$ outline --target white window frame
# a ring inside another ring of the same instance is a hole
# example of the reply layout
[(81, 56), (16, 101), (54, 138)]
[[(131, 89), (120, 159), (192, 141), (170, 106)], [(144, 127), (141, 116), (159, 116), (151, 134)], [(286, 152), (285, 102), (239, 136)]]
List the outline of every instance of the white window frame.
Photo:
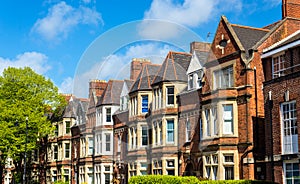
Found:
[(105, 109), (105, 113), (106, 117), (105, 115), (105, 120), (107, 123), (111, 123), (112, 121), (112, 108), (110, 107), (106, 107)]
[[(144, 125), (142, 126), (141, 127), (141, 146), (144, 147), (148, 145), (148, 126)], [(147, 139), (147, 143), (145, 144), (143, 144), (143, 139), (146, 138)], [(146, 135), (143, 134), (144, 127), (146, 130)]]
[(93, 137), (89, 137), (88, 140), (88, 155), (93, 155), (94, 147), (94, 142)]
[[(234, 105), (232, 104), (222, 104), (222, 118), (223, 130), (223, 134), (227, 135), (231, 135), (234, 134)], [(231, 106), (231, 112), (230, 114), (226, 112), (225, 111), (225, 106)], [(227, 127), (227, 123), (231, 125), (230, 131), (227, 130), (228, 126)]]
[[(111, 152), (112, 151), (111, 146), (112, 144), (111, 133), (104, 133), (105, 139), (105, 152)], [(109, 139), (110, 140), (107, 139), (108, 137)], [(109, 148), (109, 150), (106, 149)]]
[[(64, 149), (65, 147), (64, 152), (64, 158), (69, 159), (71, 156), (71, 144), (69, 142), (65, 142), (67, 143), (64, 143)], [(68, 152), (68, 157), (66, 156), (67, 152), (67, 146), (65, 145), (69, 145), (68, 151), (69, 153)]]
[[(284, 162), (283, 163), (284, 176), (283, 177), (284, 179), (283, 183), (288, 183), (287, 180), (288, 179), (287, 176), (287, 164), (292, 164), (291, 170), (289, 170), (292, 176), (293, 177), (288, 178), (291, 179), (292, 183), (295, 183), (295, 181), (293, 180), (298, 179), (299, 181), (299, 176), (295, 176), (292, 174), (296, 173), (300, 173), (299, 162), (299, 160), (290, 160), (292, 161)], [(297, 170), (294, 170), (294, 166), (293, 166), (294, 164), (298, 165), (298, 172), (294, 172)]]
[[(296, 101), (294, 100), (292, 101), (285, 102), (281, 104), (280, 105), (281, 127), (282, 131), (281, 135), (282, 143), (282, 153), (285, 154), (291, 154), (298, 153), (298, 138), (297, 119), (297, 112)], [(288, 106), (289, 112), (288, 110), (286, 116), (288, 116), (287, 118), (283, 117), (285, 116), (284, 111), (284, 106)], [(288, 123), (288, 129), (286, 128), (285, 127), (285, 123)], [(285, 136), (285, 134), (287, 134), (290, 136)], [(296, 109), (291, 109), (294, 108)], [(295, 117), (290, 117), (293, 116)], [(287, 143), (288, 141), (288, 145)]]
[(194, 74), (192, 73), (188, 75), (188, 90), (190, 90), (194, 89)]
[(234, 72), (233, 65), (229, 65), (231, 66), (228, 66), (216, 71), (214, 71), (214, 89), (223, 89), (230, 88), (234, 87)]
[[(169, 143), (174, 143), (175, 141), (175, 120), (173, 119), (167, 119), (166, 122), (166, 142)], [(173, 122), (173, 129), (168, 129), (168, 124), (169, 122)], [(170, 133), (172, 132), (173, 134), (173, 140), (172, 141), (168, 140), (169, 134)]]
[[(223, 153), (223, 162), (224, 176), (224, 180), (226, 180), (226, 168), (233, 168), (233, 173), (232, 171), (233, 177), (234, 178), (228, 178), (231, 179), (235, 179), (235, 173), (234, 173), (236, 168), (235, 167), (235, 157), (234, 153)], [(233, 161), (227, 162), (225, 159), (226, 156), (228, 156), (232, 157)]]
[[(175, 87), (173, 86), (166, 86), (166, 106), (174, 106), (175, 104)], [(169, 99), (168, 101), (170, 95), (170, 97), (173, 96), (173, 103), (169, 103)], [(173, 88), (173, 93), (171, 94), (169, 94), (169, 89), (172, 88)]]
[(187, 118), (185, 130), (186, 134), (186, 142), (190, 142), (192, 138), (192, 132), (191, 123)]
[[(273, 79), (276, 78), (283, 76), (284, 76), (284, 71), (285, 71), (287, 67), (286, 68), (285, 64), (286, 66), (285, 53), (281, 53), (277, 55), (272, 57), (272, 77)], [(277, 63), (275, 63), (275, 60), (277, 60)], [(276, 72), (275, 69), (276, 68)], [(276, 64), (276, 67), (275, 66)]]

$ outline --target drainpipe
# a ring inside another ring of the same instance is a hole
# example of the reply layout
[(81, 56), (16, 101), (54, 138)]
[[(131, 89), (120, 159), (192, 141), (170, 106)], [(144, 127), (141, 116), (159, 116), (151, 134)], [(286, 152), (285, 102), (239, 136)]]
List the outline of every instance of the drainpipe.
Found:
[[(245, 65), (245, 77), (246, 79), (245, 86), (248, 87), (248, 70), (251, 70), (250, 64), (254, 57), (254, 52), (257, 50), (249, 49), (248, 52), (248, 54), (244, 51), (241, 52), (241, 58)], [(251, 152), (253, 152), (253, 148), (252, 150), (248, 150), (249, 136), (249, 129), (248, 125), (249, 123), (248, 116), (249, 118), (248, 103), (248, 98), (247, 93), (245, 97), (246, 99), (246, 108), (245, 106), (246, 114), (245, 116), (246, 120), (246, 138), (247, 150), (245, 154), (247, 155), (247, 156), (244, 157), (248, 157), (248, 155)], [(250, 173), (249, 164), (247, 163), (248, 178), (250, 175)], [(243, 168), (243, 163), (242, 166)]]
[(268, 104), (270, 111), (269, 110), (270, 116), (270, 134), (271, 150), (271, 172), (272, 182), (276, 181), (275, 180), (274, 173), (274, 160), (273, 153), (274, 155), (273, 150), (273, 127), (272, 122), (273, 124), (272, 117), (273, 102), (272, 97), (272, 91), (269, 91), (268, 100)]

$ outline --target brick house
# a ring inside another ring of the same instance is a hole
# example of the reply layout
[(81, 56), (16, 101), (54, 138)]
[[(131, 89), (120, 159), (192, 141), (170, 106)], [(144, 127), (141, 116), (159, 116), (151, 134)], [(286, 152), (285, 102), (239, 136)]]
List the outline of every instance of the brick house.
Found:
[(112, 115), (119, 109), (120, 103), (120, 96), (124, 81), (116, 80), (108, 80), (107, 86), (102, 95), (96, 106), (96, 123), (93, 129), (93, 139), (89, 141), (95, 146), (89, 146), (89, 152), (93, 154), (94, 178), (92, 183), (98, 184), (103, 183), (108, 184), (112, 182), (113, 176), (113, 122)]
[(299, 72), (300, 70), (300, 28), (299, 30), (278, 42), (264, 49), (262, 55), (262, 61), (264, 65), (264, 72), (265, 76), (264, 89), (266, 117), (267, 153), (266, 157), (267, 163), (267, 167), (271, 170), (267, 174), (268, 177), (279, 183), (298, 183), (299, 181), (299, 136), (298, 138), (299, 126), (297, 121), (300, 117), (299, 113), (300, 89), (299, 90), (300, 78)]
[(128, 169), (127, 146), (128, 142), (127, 139), (128, 133), (127, 124), (129, 117), (128, 107), (129, 99), (129, 91), (134, 82), (133, 80), (124, 80), (124, 82), (121, 93), (120, 98), (120, 107), (118, 111), (114, 113), (113, 118), (114, 126), (113, 124), (114, 134), (114, 144), (113, 142), (114, 150), (114, 155), (113, 153), (115, 165), (114, 170), (114, 178), (120, 181), (121, 184), (123, 184), (127, 183), (128, 175)]
[[(73, 169), (72, 164), (72, 152), (71, 154), (72, 146), (72, 140), (71, 127), (76, 125), (76, 115), (80, 112), (85, 113), (85, 107), (87, 104), (87, 99), (76, 98), (76, 97), (71, 95), (67, 95), (66, 98), (68, 103), (64, 111), (62, 116), (54, 122), (55, 127), (56, 127), (54, 136), (48, 138), (47, 147), (47, 166), (46, 179), (46, 183), (50, 183), (58, 180), (67, 181), (72, 181), (73, 172), (71, 173)], [(85, 122), (85, 119), (81, 120)]]
[(198, 177), (202, 176), (202, 157), (200, 153), (199, 147), (200, 135), (200, 126), (199, 128), (201, 117), (201, 100), (203, 76), (204, 73), (203, 68), (203, 63), (206, 62), (207, 58), (208, 51), (210, 50), (210, 43), (193, 42), (191, 45), (191, 51), (192, 55), (190, 63), (186, 73), (187, 81), (187, 89), (182, 92), (178, 94), (177, 98), (178, 102), (178, 114), (179, 122), (178, 126), (179, 156), (179, 175), (193, 175)]

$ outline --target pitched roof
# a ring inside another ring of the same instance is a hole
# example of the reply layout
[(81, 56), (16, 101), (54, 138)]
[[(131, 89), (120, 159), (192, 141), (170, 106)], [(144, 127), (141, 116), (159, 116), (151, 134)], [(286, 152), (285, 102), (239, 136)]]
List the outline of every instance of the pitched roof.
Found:
[(199, 70), (203, 68), (203, 64), (206, 62), (209, 52), (200, 51), (196, 50), (194, 50), (190, 63), (190, 64), (187, 70), (187, 74), (189, 74), (195, 71)]
[(88, 107), (88, 99), (78, 98), (74, 97), (76, 96), (71, 96), (65, 109), (63, 115), (64, 118), (76, 118), (76, 116), (78, 112), (78, 108), (81, 108), (81, 113), (85, 113)]
[(190, 53), (176, 52), (170, 51), (167, 56), (165, 60), (154, 79), (153, 83), (151, 84), (154, 84), (165, 81), (181, 81), (186, 82), (187, 80), (186, 73), (190, 63), (192, 55)]
[(102, 97), (100, 101), (98, 101), (97, 106), (101, 105), (114, 104), (118, 105), (120, 102), (120, 96), (122, 89), (124, 81), (118, 80), (110, 80), (109, 79), (108, 84), (104, 92), (103, 93)]
[(260, 40), (270, 31), (268, 29), (264, 29), (256, 28), (245, 26), (233, 24), (231, 24), (232, 27), (241, 43), (246, 51), (250, 49)]
[(131, 90), (130, 88), (130, 93), (140, 90), (147, 90), (151, 89), (151, 84), (156, 74), (161, 66), (162, 65), (154, 64), (145, 64), (142, 69), (136, 80), (132, 86)]

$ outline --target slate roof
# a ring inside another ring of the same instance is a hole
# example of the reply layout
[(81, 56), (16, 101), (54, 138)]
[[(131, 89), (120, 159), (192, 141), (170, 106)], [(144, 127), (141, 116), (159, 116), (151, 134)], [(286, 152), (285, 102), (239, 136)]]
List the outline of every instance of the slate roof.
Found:
[(158, 72), (152, 84), (152, 85), (160, 82), (167, 81), (181, 81), (186, 82), (187, 80), (186, 73), (190, 63), (192, 55), (190, 53), (176, 52), (170, 51)]
[(125, 81), (117, 80), (109, 80), (106, 88), (103, 93), (102, 97), (100, 101), (98, 101), (97, 106), (102, 105), (114, 104), (119, 105), (120, 103), (120, 96), (124, 82)]
[(129, 89), (129, 91), (134, 83), (134, 80), (125, 79), (124, 81), (125, 83)]
[(250, 49), (260, 40), (270, 31), (266, 29), (264, 29), (254, 28), (246, 26), (231, 24), (232, 27), (237, 36), (245, 50), (246, 51), (248, 51)]
[[(85, 116), (86, 110), (87, 112), (88, 104), (88, 99), (78, 98), (72, 96), (69, 100), (67, 105), (64, 111), (63, 116), (65, 118), (76, 118), (76, 116), (78, 112), (82, 113), (82, 117)], [(81, 110), (78, 109), (81, 108)]]
[(130, 88), (130, 93), (140, 90), (151, 90), (151, 84), (156, 75), (158, 71), (161, 66), (162, 65), (156, 64), (145, 64), (142, 69), (136, 80), (132, 86), (131, 90)]

